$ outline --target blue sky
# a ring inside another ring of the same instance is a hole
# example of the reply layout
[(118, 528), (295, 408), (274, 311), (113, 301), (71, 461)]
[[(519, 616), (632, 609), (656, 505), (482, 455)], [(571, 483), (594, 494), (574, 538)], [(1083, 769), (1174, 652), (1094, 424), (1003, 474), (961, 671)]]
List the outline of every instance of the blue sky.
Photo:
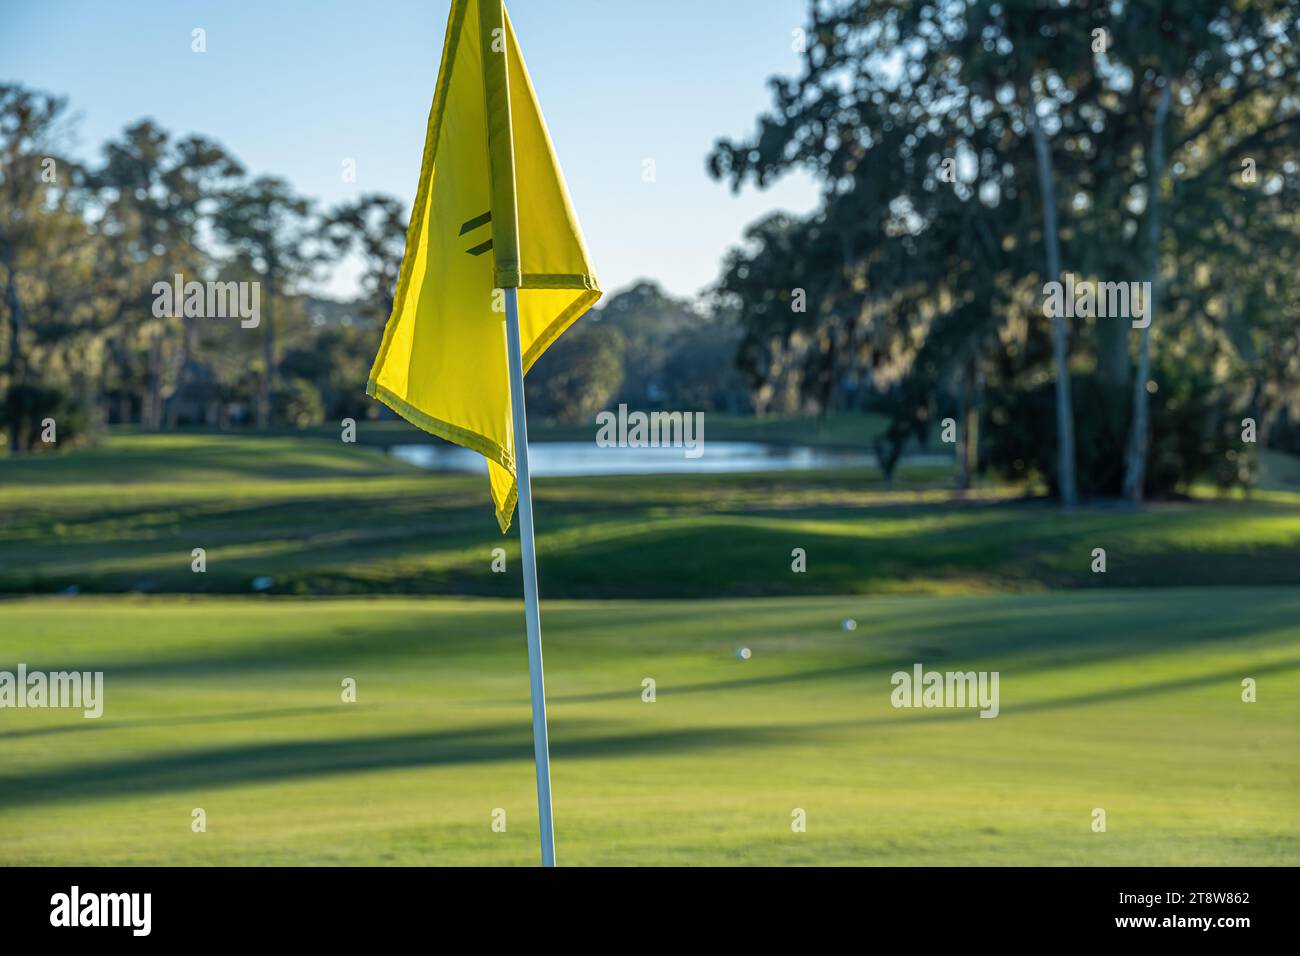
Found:
[[(409, 203), (415, 192), (427, 115), (436, 77), (449, 0), (121, 0), (3, 0), (0, 4), (0, 79), (67, 95), (78, 118), (78, 153), (91, 158), (103, 141), (137, 118), (151, 117), (176, 133), (200, 132), (224, 143), (254, 173), (285, 175), (299, 190), (329, 205), (369, 190), (390, 193)], [(746, 135), (769, 102), (766, 78), (798, 68), (791, 32), (804, 24), (806, 0), (507, 0), (602, 286), (613, 291), (645, 275), (675, 293), (689, 295), (715, 280), (724, 250), (739, 241), (744, 226), (775, 207), (807, 212), (816, 202), (816, 184), (800, 173), (761, 192), (748, 187), (738, 196), (706, 175), (705, 158), (716, 137)], [(355, 292), (355, 269), (349, 264), (323, 287), (337, 296)], [(191, 30), (206, 30), (207, 53), (191, 52)], [(356, 183), (343, 182), (342, 161), (356, 159)], [(642, 182), (643, 160), (655, 161), (656, 183)]]

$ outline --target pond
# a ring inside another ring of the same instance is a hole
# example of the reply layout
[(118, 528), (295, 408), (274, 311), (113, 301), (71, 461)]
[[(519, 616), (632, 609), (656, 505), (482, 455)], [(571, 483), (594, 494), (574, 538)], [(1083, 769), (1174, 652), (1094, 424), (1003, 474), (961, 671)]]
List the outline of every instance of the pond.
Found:
[[(754, 442), (717, 442), (705, 443), (702, 456), (688, 459), (685, 448), (653, 447), (600, 447), (591, 442), (545, 442), (529, 443), (531, 472), (534, 477), (565, 477), (644, 474), (739, 473), (875, 466), (877, 457), (871, 452), (803, 446), (780, 446)], [(448, 472), (486, 473), (486, 461), (480, 455), (455, 445), (410, 444), (389, 447), (389, 453), (406, 462), (434, 471)], [(904, 459), (911, 464), (948, 464), (952, 457), (941, 455), (914, 455)]]

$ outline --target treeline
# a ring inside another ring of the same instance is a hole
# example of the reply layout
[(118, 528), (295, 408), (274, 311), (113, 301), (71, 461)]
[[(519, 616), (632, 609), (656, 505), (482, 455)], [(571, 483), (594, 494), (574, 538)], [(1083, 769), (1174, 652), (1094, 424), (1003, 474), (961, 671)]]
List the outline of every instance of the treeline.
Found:
[[(402, 254), (406, 210), (393, 198), (369, 194), (329, 210), (319, 210), (282, 178), (248, 175), (240, 162), (215, 141), (199, 136), (178, 137), (144, 119), (103, 145), (97, 163), (76, 162), (63, 149), (70, 135), (66, 100), (11, 84), (0, 88), (0, 276), (3, 287), (3, 425), (11, 451), (42, 446), (42, 421), (54, 419), (62, 443), (105, 422), (135, 423), (152, 430), (187, 424), (225, 426), (315, 422), (325, 415), (364, 415), (369, 407), (355, 383), (363, 382)], [(350, 315), (300, 294), (301, 285), (352, 251), (361, 255), (365, 296)], [(184, 293), (190, 283), (218, 282), (245, 293), (257, 282), (256, 321), (214, 317), (169, 294), (160, 308), (162, 287), (178, 283)]]
[[(842, 408), (883, 412), (891, 423), (874, 448), (888, 473), (913, 441), (955, 435), (960, 486), (985, 473), (1044, 484), (1068, 506), (1085, 497), (1170, 495), (1207, 476), (1226, 488), (1251, 483), (1261, 445), (1300, 450), (1300, 209), (1295, 200), (1300, 170), (1300, 0), (1052, 2), (1048, 0), (812, 1), (798, 76), (773, 79), (774, 105), (749, 139), (718, 142), (708, 160), (713, 175), (737, 188), (804, 167), (824, 183), (822, 204), (811, 216), (772, 215), (753, 225), (726, 260), (714, 292), (699, 303), (676, 301), (648, 282), (614, 296), (557, 342), (528, 375), (530, 412), (560, 421), (582, 421), (623, 400), (636, 407), (819, 414)], [(99, 162), (82, 166), (63, 156), (66, 107), (57, 97), (0, 86), (0, 264), (5, 432), (12, 447), (39, 447), (39, 422), (56, 417), (63, 435), (102, 422), (135, 422), (147, 428), (300, 424), (382, 414), (362, 389), (391, 302), (405, 241), (405, 207), (395, 198), (372, 194), (324, 211), (276, 177), (251, 177), (219, 144), (201, 137), (176, 138), (144, 120), (104, 145)], [(261, 283), (258, 325), (155, 313), (153, 287), (175, 275)], [(351, 305), (312, 299), (300, 291), (347, 254), (363, 262), (363, 296)], [(1061, 288), (1098, 293), (1062, 307)]]
[(745, 415), (753, 411), (753, 394), (735, 362), (743, 330), (730, 313), (669, 296), (655, 283), (644, 281), (612, 296), (554, 343), (529, 372), (526, 383), (529, 413), (560, 422), (593, 422), (596, 412), (626, 403), (635, 408), (716, 411)]
[[(1069, 506), (1081, 497), (1168, 494), (1207, 474), (1224, 486), (1249, 483), (1258, 443), (1295, 447), (1300, 416), (1300, 289), (1296, 274), (1300, 124), (1300, 5), (1294, 0), (1175, 2), (1159, 0), (1058, 3), (1045, 0), (958, 0), (954, 2), (811, 2), (809, 25), (795, 36), (804, 61), (798, 76), (773, 78), (774, 104), (749, 139), (719, 141), (710, 158), (712, 173), (733, 186), (764, 184), (798, 166), (825, 183), (822, 206), (809, 217), (775, 215), (755, 224), (727, 263), (717, 292), (745, 328), (740, 359), (762, 407), (871, 407), (889, 414), (892, 424), (877, 450), (889, 468), (905, 443), (950, 416), (957, 427), (962, 484), (982, 470), (1045, 481)], [(1107, 283), (1150, 283), (1149, 317), (1108, 316), (1094, 305), (1055, 316), (1048, 283), (1078, 281), (1082, 288)]]
[[(365, 382), (391, 307), (406, 239), (407, 207), (394, 197), (370, 193), (325, 210), (278, 177), (250, 177), (236, 157), (213, 140), (198, 136), (178, 137), (145, 119), (103, 145), (97, 163), (74, 162), (62, 148), (69, 138), (67, 103), (54, 95), (0, 85), (0, 309), (6, 333), (0, 341), (1, 426), (12, 451), (49, 448), (43, 423), (53, 419), (59, 444), (65, 447), (104, 424), (133, 424), (148, 429), (297, 426), (390, 414), (364, 395)], [(527, 377), (531, 413), (560, 421), (591, 420), (596, 410), (624, 401), (640, 406), (748, 411), (751, 396), (734, 363), (740, 327), (644, 282), (612, 297), (552, 348)], [(362, 262), (362, 294), (355, 302), (334, 302), (303, 291), (350, 254)], [(255, 297), (256, 316), (233, 314)]]

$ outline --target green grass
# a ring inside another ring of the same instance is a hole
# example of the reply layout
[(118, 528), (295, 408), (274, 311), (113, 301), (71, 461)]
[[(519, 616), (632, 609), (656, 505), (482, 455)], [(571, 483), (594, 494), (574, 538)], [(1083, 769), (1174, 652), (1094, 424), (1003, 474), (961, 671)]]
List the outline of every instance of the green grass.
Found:
[[(687, 602), (543, 602), (559, 858), (566, 864), (1245, 864), (1300, 864), (1300, 595), (1293, 587), (957, 596), (893, 596)], [(107, 710), (98, 721), (69, 710), (0, 711), (0, 843), (7, 864), (533, 864), (537, 857), (525, 649), (518, 603), (486, 599), (27, 598), (4, 605), (0, 668), (104, 670)], [(939, 670), (999, 670), (1002, 715), (990, 721), (969, 710), (896, 710), (889, 705), (890, 673), (918, 662)], [(1244, 677), (1258, 680), (1258, 703), (1239, 700)], [(339, 701), (345, 676), (358, 681), (358, 703)], [(1106, 809), (1108, 833), (1090, 831), (1094, 807)], [(207, 833), (191, 833), (191, 810), (206, 810)], [(791, 810), (806, 810), (807, 833), (791, 832)], [(639, 697), (646, 677), (657, 681), (656, 703)], [(508, 813), (505, 834), (490, 828), (497, 807)]]
[[(886, 491), (873, 469), (735, 476), (647, 476), (541, 480), (535, 484), (543, 593), (555, 598), (674, 597), (1020, 591), (1067, 588), (1292, 584), (1300, 579), (1300, 495), (1286, 476), (1292, 460), (1275, 455), (1268, 489), (1245, 501), (1206, 499), (1154, 505), (1142, 511), (1086, 509), (1065, 517), (1050, 503), (1023, 499), (1021, 488), (989, 487), (962, 499), (951, 494), (943, 469), (904, 469), (895, 491)], [(499, 535), (482, 478), (424, 473), (369, 448), (323, 439), (218, 435), (121, 435), (92, 450), (0, 460), (0, 592), (125, 592), (248, 593), (254, 577), (269, 576), (278, 594), (457, 594), (501, 596), (517, 594), (517, 576), (491, 572), (493, 548), (505, 548), (513, 571), (517, 537)], [(1106, 548), (1108, 574), (1090, 573), (1091, 553)], [(808, 573), (791, 573), (792, 549), (807, 551)], [(206, 549), (207, 572), (191, 572), (191, 552)]]
[[(891, 491), (871, 469), (771, 475), (555, 479), (535, 483), (560, 862), (579, 864), (1295, 864), (1300, 862), (1300, 591), (1300, 468), (1286, 456), (1265, 456), (1262, 489), (1246, 500), (1206, 497), (1142, 509), (1086, 508), (1069, 515), (1002, 485), (955, 497), (941, 468), (906, 468)], [(0, 590), (16, 595), (79, 588), (79, 597), (17, 597), (0, 603), (0, 668), (104, 670), (106, 715), (95, 721), (68, 710), (0, 710), (0, 843), (3, 863), (96, 864), (530, 864), (537, 860), (527, 676), (515, 538), (498, 535), (483, 478), (423, 473), (367, 447), (302, 436), (118, 434), (94, 450), (0, 460)], [(1002, 714), (891, 708), (889, 674), (918, 662), (937, 670), (998, 670)], [(258, 575), (273, 577), (272, 596), (246, 596)], [(1240, 701), (1242, 678), (1259, 681), (1259, 703)], [(489, 570), (494, 547), (507, 549), (509, 574)], [(344, 677), (358, 680), (358, 703), (339, 701)], [(1090, 573), (1094, 547), (1107, 549), (1107, 574)], [(1092, 808), (1107, 810), (1108, 833), (1090, 831)], [(190, 571), (192, 548), (207, 549), (207, 573)], [(207, 811), (208, 833), (191, 833), (192, 808)], [(793, 808), (807, 811), (808, 832), (790, 832)], [(791, 549), (806, 549), (807, 572), (791, 572)], [(644, 678), (658, 681), (657, 702), (640, 701)], [(490, 829), (496, 807), (507, 810), (507, 832)]]

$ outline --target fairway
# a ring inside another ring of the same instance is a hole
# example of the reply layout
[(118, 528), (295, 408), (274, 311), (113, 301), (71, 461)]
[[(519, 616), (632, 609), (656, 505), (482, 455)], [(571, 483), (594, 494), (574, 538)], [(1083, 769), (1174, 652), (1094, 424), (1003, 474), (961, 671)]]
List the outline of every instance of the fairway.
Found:
[[(1098, 589), (976, 596), (895, 595), (696, 601), (543, 602), (558, 852), (561, 864), (797, 864), (1294, 865), (1300, 862), (1300, 594), (1294, 588)], [(103, 670), (106, 708), (98, 721), (73, 710), (8, 710), (0, 733), (0, 842), (4, 864), (273, 864), (532, 865), (538, 858), (523, 614), (516, 602), (471, 598), (79, 597), (18, 599), (3, 605), (2, 667)], [(972, 710), (893, 709), (889, 675), (919, 662), (934, 669), (999, 671), (1001, 713), (988, 721)], [(1258, 681), (1258, 703), (1241, 702), (1241, 680)], [(1091, 831), (1093, 808), (1106, 810), (1107, 833)], [(356, 679), (357, 702), (341, 702), (341, 683)], [(207, 833), (191, 832), (193, 809), (206, 812)], [(794, 809), (806, 811), (807, 831), (791, 832)], [(657, 683), (654, 703), (641, 700), (646, 677)], [(505, 833), (491, 828), (497, 808), (505, 810)]]
[[(641, 476), (547, 479), (536, 482), (540, 592), (550, 598), (702, 598), (1103, 588), (1292, 584), (1300, 579), (1300, 497), (1294, 458), (1278, 456), (1282, 480), (1247, 501), (1209, 498), (1152, 504), (1141, 511), (1090, 507), (1069, 515), (1015, 487), (995, 485), (955, 496), (945, 470), (903, 469), (891, 491), (873, 468), (775, 474)], [(5, 460), (0, 472), (0, 594), (158, 592), (249, 594), (253, 580), (266, 576), (271, 594), (307, 596), (460, 594), (519, 599), (518, 538), (499, 534), (480, 476), (429, 474), (371, 449), (318, 438), (126, 434), (81, 452)], [(1108, 551), (1108, 574), (1090, 573), (1091, 551), (1101, 545)], [(511, 574), (492, 572), (492, 551), (499, 546), (509, 554)], [(799, 546), (808, 552), (808, 573), (791, 573), (791, 550)], [(206, 549), (207, 572), (193, 573), (192, 549)]]

